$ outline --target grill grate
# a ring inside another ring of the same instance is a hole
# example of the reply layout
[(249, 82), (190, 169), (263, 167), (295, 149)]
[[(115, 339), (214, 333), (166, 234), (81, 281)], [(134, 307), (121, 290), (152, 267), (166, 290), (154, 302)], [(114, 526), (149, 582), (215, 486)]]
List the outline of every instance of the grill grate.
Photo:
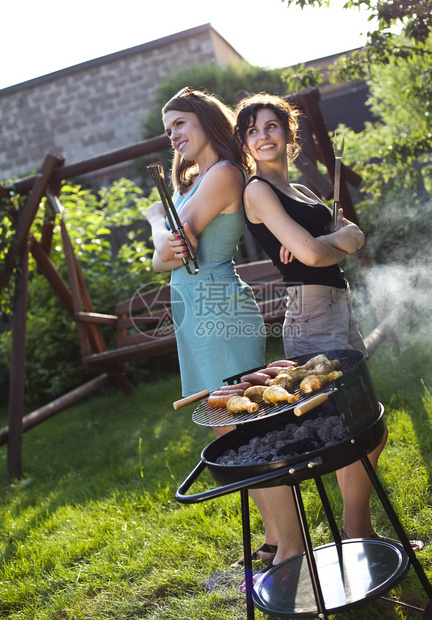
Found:
[[(326, 393), (337, 389), (334, 382), (329, 383), (321, 390), (311, 395), (305, 395), (300, 392), (299, 381), (291, 392), (299, 396), (299, 401), (294, 404), (283, 403), (279, 405), (273, 405), (260, 402), (258, 411), (254, 413), (243, 413), (234, 415), (228, 412), (227, 408), (216, 408), (209, 406), (207, 400), (201, 403), (193, 413), (192, 418), (195, 423), (202, 426), (221, 427), (235, 425), (259, 420), (280, 414), (293, 409), (310, 398), (320, 393)], [(362, 352), (352, 351), (334, 351), (325, 354), (330, 359), (338, 359), (340, 366), (339, 370), (344, 374), (350, 371), (364, 359)], [(235, 383), (239, 382), (241, 376), (250, 372), (245, 370), (245, 372), (227, 379), (228, 383)], [(300, 365), (304, 364), (317, 354), (296, 358)]]

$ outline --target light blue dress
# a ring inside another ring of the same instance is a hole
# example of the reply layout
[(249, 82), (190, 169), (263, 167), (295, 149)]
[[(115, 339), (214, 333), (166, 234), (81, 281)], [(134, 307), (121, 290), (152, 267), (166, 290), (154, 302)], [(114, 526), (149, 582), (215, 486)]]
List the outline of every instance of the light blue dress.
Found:
[[(206, 389), (211, 391), (221, 386), (225, 378), (264, 365), (264, 359), (266, 335), (263, 320), (251, 288), (240, 279), (236, 272), (233, 259), (245, 224), (244, 212), (241, 208), (238, 212), (230, 214), (219, 214), (198, 236), (197, 258), (200, 272), (196, 275), (190, 275), (184, 265), (172, 271), (171, 280), (171, 303), (176, 335), (183, 396), (188, 396)], [(176, 192), (173, 200), (178, 213), (199, 187), (199, 183), (185, 197)]]

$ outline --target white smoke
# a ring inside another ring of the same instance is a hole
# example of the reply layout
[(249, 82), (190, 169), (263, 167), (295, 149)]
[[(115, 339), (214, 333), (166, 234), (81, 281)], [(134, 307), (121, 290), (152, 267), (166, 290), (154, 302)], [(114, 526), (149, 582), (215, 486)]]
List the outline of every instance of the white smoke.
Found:
[(384, 319), (389, 313), (400, 312), (401, 316), (406, 312), (413, 318), (417, 317), (430, 320), (432, 303), (432, 262), (419, 264), (400, 264), (384, 265), (372, 267), (366, 275), (365, 280), (370, 302), (379, 320)]
[(371, 231), (366, 234), (366, 242), (372, 261), (372, 267), (362, 272), (364, 287), (353, 285), (353, 298), (356, 304), (356, 313), (362, 326), (367, 324), (367, 329), (371, 330), (387, 319), (395, 318), (394, 330), (397, 336), (400, 350), (418, 348), (432, 347), (432, 245), (430, 241), (432, 234), (432, 201), (425, 200), (422, 205), (413, 201), (413, 195), (402, 191), (397, 198), (380, 205), (379, 209), (375, 209), (371, 222)]
[[(417, 394), (422, 393), (424, 388), (432, 390), (432, 261), (420, 263), (383, 265), (372, 267), (365, 277), (365, 289), (354, 291), (353, 296), (355, 312), (361, 327), (362, 334), (367, 344), (373, 342), (373, 337), (378, 332), (379, 345), (371, 350), (371, 362), (374, 369), (374, 381), (378, 373), (386, 377), (386, 383), (392, 384), (395, 391), (407, 392), (414, 387)], [(386, 337), (380, 340), (380, 335), (385, 330)]]

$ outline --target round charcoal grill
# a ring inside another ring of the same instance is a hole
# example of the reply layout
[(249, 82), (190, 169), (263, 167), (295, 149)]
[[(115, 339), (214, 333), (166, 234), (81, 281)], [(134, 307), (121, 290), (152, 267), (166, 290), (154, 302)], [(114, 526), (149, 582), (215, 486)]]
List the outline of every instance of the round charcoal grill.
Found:
[[(386, 428), (384, 420), (384, 412), (381, 405), (377, 418), (356, 434), (349, 433), (347, 427), (344, 439), (329, 446), (311, 450), (307, 448), (299, 455), (282, 457), (278, 460), (255, 464), (246, 463), (238, 465), (227, 465), (220, 462), (228, 451), (238, 452), (255, 438), (262, 437), (269, 432), (280, 431), (286, 424), (290, 414), (282, 414), (276, 418), (238, 428), (216, 439), (203, 450), (201, 457), (215, 481), (224, 485), (247, 480), (255, 487), (276, 486), (282, 484), (290, 485), (334, 471), (355, 462), (375, 449), (383, 439)], [(308, 420), (321, 415), (324, 406), (320, 405), (311, 413), (294, 421), (300, 427)], [(276, 479), (271, 476), (269, 481), (259, 478), (271, 472), (275, 475), (278, 471), (282, 472)]]
[[(200, 419), (202, 424), (215, 425), (216, 415), (220, 426), (236, 425), (236, 429), (212, 441), (201, 453), (201, 465), (208, 468), (216, 483), (227, 485), (238, 483), (242, 486), (264, 487), (285, 484), (289, 485), (336, 470), (358, 460), (376, 448), (382, 440), (386, 429), (382, 406), (377, 400), (363, 352), (354, 350), (332, 350), (324, 352), (328, 359), (339, 361), (343, 375), (312, 396), (302, 396), (297, 403), (290, 405), (273, 406), (260, 404), (260, 410), (252, 416), (241, 415), (233, 416), (225, 408), (217, 409), (210, 407), (207, 402), (202, 403), (193, 413), (194, 422)], [(225, 465), (220, 463), (220, 458), (229, 450), (237, 451), (255, 437), (264, 435), (270, 431), (279, 430), (290, 421), (300, 425), (307, 420), (315, 419), (326, 412), (338, 417), (344, 429), (344, 438), (333, 445), (317, 449), (306, 444), (303, 452), (292, 457), (288, 456), (258, 464)], [(309, 354), (295, 359), (299, 367), (318, 354)], [(301, 406), (309, 410), (299, 418), (293, 412)], [(237, 383), (244, 373), (227, 380)], [(325, 395), (324, 402), (313, 408), (313, 403), (322, 400)], [(296, 392), (301, 395), (297, 384)]]
[[(367, 457), (380, 443), (386, 430), (383, 407), (377, 400), (363, 354), (359, 351), (335, 350), (324, 352), (328, 359), (339, 359), (343, 375), (311, 398), (301, 395), (297, 404), (277, 406), (261, 405), (259, 411), (253, 415), (232, 416), (227, 410), (216, 410), (203, 403), (194, 411), (193, 418), (196, 423), (208, 426), (237, 425), (234, 430), (214, 440), (202, 451), (201, 460), (176, 492), (176, 499), (184, 504), (197, 503), (239, 491), (241, 499), (245, 568), (247, 620), (254, 619), (254, 604), (264, 612), (281, 617), (301, 618), (319, 617), (325, 620), (332, 613), (358, 605), (389, 590), (403, 575), (411, 563), (428, 596), (432, 599), (432, 587)], [(248, 489), (282, 485), (291, 485), (305, 544), (305, 553), (271, 569), (253, 587), (252, 574)], [(401, 543), (361, 539), (342, 541), (321, 478), (324, 474), (335, 471), (357, 461), (361, 461)], [(330, 414), (339, 418), (344, 430), (343, 438), (323, 447), (307, 446), (301, 454), (285, 455), (278, 459), (259, 463), (225, 464), (220, 460), (228, 450), (237, 451), (251, 441), (281, 428), (290, 421), (300, 425), (326, 417)], [(313, 550), (300, 491), (300, 482), (314, 478), (335, 543)], [(206, 467), (220, 487), (195, 494), (187, 493)], [(297, 358), (298, 365), (302, 365), (317, 354)], [(358, 582), (357, 594), (350, 591), (350, 583)], [(241, 380), (239, 375), (226, 380), (232, 384)], [(293, 410), (301, 406), (301, 417), (297, 417)], [(332, 591), (336, 582), (338, 586), (336, 594)], [(323, 592), (323, 588), (331, 587), (331, 592)]]
[[(248, 418), (248, 424), (244, 424), (243, 416), (234, 417), (225, 409), (219, 413), (221, 423), (229, 420), (237, 425), (236, 429), (215, 440), (204, 449), (201, 457), (217, 483), (226, 484), (257, 476), (289, 466), (289, 475), (277, 480), (272, 479), (262, 486), (297, 483), (301, 480), (318, 476), (338, 469), (356, 461), (376, 448), (382, 440), (386, 429), (384, 419), (382, 406), (378, 402), (363, 353), (355, 350), (333, 350), (325, 352), (326, 357), (331, 360), (338, 359), (343, 375), (314, 395), (302, 395), (297, 384), (295, 391), (300, 397), (298, 402), (290, 405), (274, 406), (261, 404), (259, 412)], [(339, 417), (344, 429), (344, 439), (330, 446), (319, 449), (305, 445), (303, 453), (298, 455), (255, 465), (246, 464), (233, 466), (220, 464), (220, 457), (229, 450), (238, 451), (256, 436), (262, 436), (270, 431), (278, 431), (289, 422), (294, 422), (300, 426), (308, 420), (327, 414)], [(296, 358), (299, 367), (316, 355), (308, 355)], [(308, 412), (297, 417), (294, 412), (302, 407)], [(194, 413), (200, 409), (208, 411), (208, 403), (202, 403)], [(321, 403), (314, 408), (315, 401)], [(325, 403), (320, 402), (325, 395)]]

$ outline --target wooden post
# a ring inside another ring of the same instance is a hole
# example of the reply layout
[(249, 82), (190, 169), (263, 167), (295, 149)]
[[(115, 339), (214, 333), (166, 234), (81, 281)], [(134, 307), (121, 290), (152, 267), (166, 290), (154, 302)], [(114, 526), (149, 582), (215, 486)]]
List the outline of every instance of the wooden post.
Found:
[(30, 233), (31, 248), (31, 252), (38, 266), (39, 273), (44, 275), (52, 287), (55, 293), (58, 297), (71, 317), (74, 317), (74, 309), (71, 291), (62, 277), (56, 268), (48, 254), (44, 250), (39, 242)]
[[(64, 164), (64, 157), (58, 155), (48, 154), (43, 163), (41, 173), (34, 177), (34, 182), (29, 189), (30, 194), (24, 207), (20, 210), (16, 225), (15, 243), (9, 250), (5, 258), (4, 263), (5, 267), (0, 274), (0, 287), (5, 287), (14, 269), (16, 256), (20, 256), (27, 242), (29, 232), (41, 200), (44, 194), (51, 175), (55, 168)], [(4, 198), (4, 187), (0, 193)]]
[(22, 422), (24, 410), (25, 380), (26, 346), (26, 321), (28, 290), (28, 243), (22, 251), (20, 259), (20, 272), (17, 278), (17, 293), (13, 319), (12, 338), (12, 353), (9, 400), (9, 435), (7, 459), (7, 477), (8, 481), (21, 476), (22, 428)]
[(386, 339), (387, 339), (394, 343), (396, 338), (395, 333), (395, 328), (402, 320), (406, 314), (406, 308), (398, 308), (397, 310), (389, 314), (365, 339), (365, 345), (369, 356), (371, 356), (382, 343)]
[[(166, 134), (161, 135), (123, 148), (116, 149), (112, 151), (70, 164), (55, 170), (50, 178), (50, 186), (56, 191), (54, 186), (63, 180), (80, 176), (87, 173), (140, 157), (158, 152), (170, 148), (170, 140)], [(38, 179), (38, 176), (31, 176), (15, 181), (13, 184), (14, 191), (22, 195), (30, 192)]]
[(319, 196), (328, 199), (333, 195), (333, 184), (317, 168), (316, 156), (312, 130), (309, 120), (305, 115), (299, 121), (299, 127), (302, 143), (301, 151), (294, 163), (306, 179), (306, 184)]
[[(67, 408), (75, 404), (110, 383), (110, 378), (108, 374), (104, 373), (79, 387), (60, 397), (48, 404), (30, 413), (23, 418), (22, 423), (22, 433), (23, 433)], [(10, 427), (4, 427), (0, 432), (0, 446), (11, 441), (11, 431)]]
[(15, 253), (20, 254), (26, 242), (29, 231), (40, 204), (41, 200), (44, 195), (48, 183), (55, 168), (64, 164), (64, 158), (58, 155), (48, 154), (45, 159), (42, 166), (41, 173), (37, 176), (26, 204), (21, 213), (17, 224)]

